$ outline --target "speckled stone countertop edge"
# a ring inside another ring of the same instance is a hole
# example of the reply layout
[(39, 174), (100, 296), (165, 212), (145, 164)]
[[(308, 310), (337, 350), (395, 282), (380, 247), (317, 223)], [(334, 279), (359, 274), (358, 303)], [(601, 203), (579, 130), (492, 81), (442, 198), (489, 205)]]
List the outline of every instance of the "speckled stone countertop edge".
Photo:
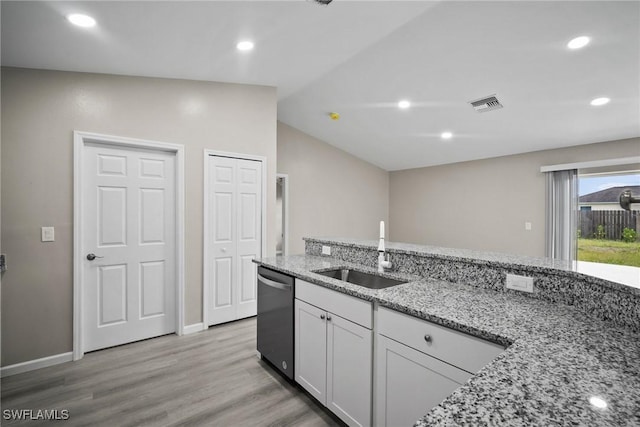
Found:
[[(460, 251), (469, 252), (469, 256), (444, 254), (429, 252), (429, 246), (421, 250), (414, 250), (422, 245), (410, 245), (413, 249), (405, 249), (397, 247), (400, 243), (387, 242), (386, 252), (418, 256), (428, 258), (434, 258), (457, 262), (461, 262), (478, 265), (487, 266), (539, 273), (582, 280), (588, 283), (605, 287), (617, 291), (629, 293), (633, 295), (640, 295), (640, 289), (588, 275), (572, 270), (562, 262), (558, 262), (558, 265), (541, 265), (551, 262), (545, 259), (529, 257), (519, 257), (523, 262), (514, 262), (495, 260), (472, 258), (470, 254), (482, 254), (478, 251)], [(377, 249), (377, 244), (364, 241), (358, 242), (332, 238), (303, 237), (304, 241), (330, 244), (363, 249)], [(517, 256), (497, 253), (485, 253), (488, 255), (497, 257), (501, 256), (513, 258)], [(456, 250), (452, 248), (439, 248), (447, 250)], [(530, 265), (523, 261), (528, 260)]]
[(407, 305), (390, 302), (380, 297), (374, 299), (379, 305), (408, 315), (426, 321), (451, 329), (504, 346), (505, 349), (513, 344), (518, 338), (500, 335), (478, 328), (471, 327), (465, 324), (439, 315), (435, 315), (412, 309)]
[[(371, 302), (376, 302), (381, 306), (464, 333), (502, 345), (506, 348), (514, 342), (516, 338), (496, 334), (486, 330), (472, 327), (463, 323), (445, 317), (432, 314), (412, 309), (409, 305), (393, 303), (382, 296), (384, 289), (374, 290), (355, 285), (339, 280), (317, 274), (312, 271), (306, 271), (299, 269), (291, 269), (273, 263), (273, 258), (253, 259), (254, 263), (295, 277), (317, 285)], [(427, 280), (414, 276), (403, 274), (378, 273), (375, 269), (347, 262), (334, 260), (334, 265), (313, 269), (317, 271), (325, 271), (338, 268), (347, 268), (360, 271), (373, 273), (394, 279), (405, 280), (407, 282), (396, 287), (401, 290), (403, 285), (427, 285)], [(315, 258), (322, 262), (323, 257), (304, 255), (304, 257)]]
[[(325, 288), (330, 289), (368, 301), (374, 301), (376, 291), (367, 289), (361, 286), (351, 285), (346, 282), (317, 274), (312, 271), (308, 271), (297, 269), (291, 269), (271, 262), (272, 258), (254, 259), (253, 262), (264, 267), (284, 273)], [(319, 271), (328, 270), (336, 268), (352, 268), (365, 271), (366, 267), (359, 266), (347, 262), (334, 260), (334, 265), (327, 267), (319, 267), (313, 270)], [(306, 258), (312, 255), (305, 255)]]

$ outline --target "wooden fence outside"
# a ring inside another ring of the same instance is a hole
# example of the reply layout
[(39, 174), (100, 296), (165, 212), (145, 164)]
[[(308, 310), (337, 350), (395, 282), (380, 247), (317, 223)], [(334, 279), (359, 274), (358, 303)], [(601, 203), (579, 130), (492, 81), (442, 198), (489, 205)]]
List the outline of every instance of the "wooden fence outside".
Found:
[(585, 238), (595, 238), (598, 225), (603, 225), (604, 229), (604, 238), (610, 240), (621, 240), (623, 229), (626, 228), (634, 229), (640, 236), (640, 211), (636, 210), (630, 211), (622, 211), (605, 210), (601, 211), (579, 211), (579, 236)]

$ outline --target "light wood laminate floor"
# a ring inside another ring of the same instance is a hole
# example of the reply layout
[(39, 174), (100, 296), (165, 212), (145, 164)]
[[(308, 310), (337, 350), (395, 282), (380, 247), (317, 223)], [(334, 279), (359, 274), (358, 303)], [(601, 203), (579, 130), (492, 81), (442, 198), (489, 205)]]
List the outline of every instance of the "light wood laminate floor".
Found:
[[(318, 426), (341, 425), (339, 421), (322, 409), (305, 393), (279, 376), (271, 367), (256, 356), (256, 324), (255, 317), (211, 328), (206, 331), (181, 337), (170, 335), (90, 353), (80, 360), (1, 379), (1, 409), (66, 409), (70, 412), (68, 421), (57, 421), (56, 425), (125, 426)], [(2, 419), (1, 425), (46, 425), (46, 421), (15, 422)]]

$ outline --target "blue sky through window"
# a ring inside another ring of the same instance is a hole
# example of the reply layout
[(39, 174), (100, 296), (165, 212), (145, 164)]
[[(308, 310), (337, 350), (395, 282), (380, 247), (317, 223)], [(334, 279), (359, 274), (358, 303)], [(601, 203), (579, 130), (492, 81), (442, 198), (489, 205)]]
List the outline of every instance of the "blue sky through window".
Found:
[(608, 188), (620, 186), (640, 185), (640, 174), (629, 174), (627, 175), (611, 175), (589, 176), (583, 176), (579, 177), (579, 196), (585, 195)]

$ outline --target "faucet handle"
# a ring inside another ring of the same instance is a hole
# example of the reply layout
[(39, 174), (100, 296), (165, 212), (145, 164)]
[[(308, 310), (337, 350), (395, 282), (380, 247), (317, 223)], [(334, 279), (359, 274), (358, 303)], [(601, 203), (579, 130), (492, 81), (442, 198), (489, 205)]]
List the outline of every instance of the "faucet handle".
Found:
[(392, 264), (389, 260), (389, 256), (387, 253), (386, 256), (383, 252), (379, 252), (378, 267), (378, 272), (383, 273), (385, 268), (389, 269), (392, 268)]

